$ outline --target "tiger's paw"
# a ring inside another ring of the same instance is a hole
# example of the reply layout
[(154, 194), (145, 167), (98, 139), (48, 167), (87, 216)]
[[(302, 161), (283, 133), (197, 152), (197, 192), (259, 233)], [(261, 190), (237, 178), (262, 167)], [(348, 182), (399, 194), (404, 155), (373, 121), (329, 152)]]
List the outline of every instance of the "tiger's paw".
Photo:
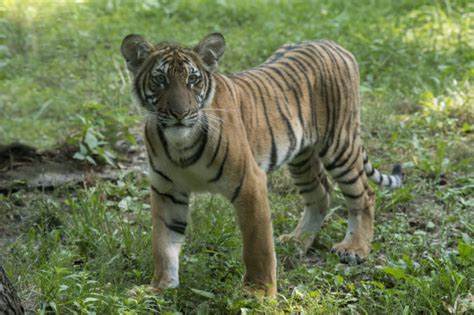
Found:
[(179, 288), (179, 280), (171, 278), (167, 278), (163, 277), (160, 279), (153, 278), (149, 287), (156, 292), (161, 292), (167, 289)]
[(370, 246), (365, 243), (361, 242), (352, 242), (344, 241), (334, 245), (331, 249), (331, 253), (337, 254), (339, 258), (341, 263), (344, 263), (353, 265), (357, 264), (361, 264), (368, 255), (370, 251)]
[(269, 298), (275, 298), (277, 293), (276, 288), (274, 285), (269, 285), (261, 286), (263, 285), (248, 284), (248, 283), (244, 285), (244, 296), (260, 299)]
[(129, 290), (128, 293), (129, 296), (135, 298), (145, 295), (154, 295), (159, 294), (168, 289), (171, 289), (179, 287), (179, 283), (178, 282), (166, 281), (168, 282), (153, 280), (150, 285), (146, 285), (136, 286)]

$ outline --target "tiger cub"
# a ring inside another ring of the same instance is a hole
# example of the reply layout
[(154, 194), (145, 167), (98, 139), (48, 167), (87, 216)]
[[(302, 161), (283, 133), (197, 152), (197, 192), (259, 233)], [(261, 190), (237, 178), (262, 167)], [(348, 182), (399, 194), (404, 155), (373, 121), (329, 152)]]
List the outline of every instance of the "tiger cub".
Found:
[(135, 100), (147, 113), (144, 134), (150, 169), (154, 271), (152, 288), (159, 290), (178, 286), (179, 253), (189, 218), (190, 193), (202, 191), (222, 194), (234, 205), (243, 241), (243, 258), (246, 269), (244, 281), (248, 289), (272, 296), (276, 294), (276, 262), (269, 205), (267, 194), (267, 173), (287, 164), (305, 204), (304, 212), (296, 228), (288, 237), (302, 241), (305, 248), (309, 248), (327, 213), (331, 188), (327, 177), (328, 173), (340, 187), (349, 211), (347, 232), (342, 242), (335, 244), (332, 250), (346, 263), (358, 263), (369, 254), (373, 233), (374, 209), (374, 194), (368, 184), (368, 178), (385, 187), (399, 187), (402, 182), (401, 166), (396, 166), (392, 175), (382, 174), (369, 163), (360, 136), (359, 75), (358, 65), (353, 55), (332, 41), (314, 41), (283, 46), (260, 66), (232, 75), (219, 74), (216, 70), (225, 48), (225, 38), (217, 32), (204, 37), (195, 47), (189, 48), (179, 44), (164, 42), (154, 45), (138, 35), (132, 34), (125, 37), (121, 46), (121, 52), (133, 77), (132, 93)]

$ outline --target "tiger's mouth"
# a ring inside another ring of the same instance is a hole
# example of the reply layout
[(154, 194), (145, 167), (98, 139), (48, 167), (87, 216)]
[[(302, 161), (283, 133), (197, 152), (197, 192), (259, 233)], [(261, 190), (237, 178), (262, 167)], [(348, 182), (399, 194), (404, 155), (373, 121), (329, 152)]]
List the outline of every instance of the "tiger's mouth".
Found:
[(199, 116), (197, 115), (192, 115), (178, 119), (174, 117), (168, 116), (165, 117), (158, 115), (157, 120), (160, 126), (164, 129), (191, 129), (197, 125), (199, 121)]
[(178, 122), (173, 125), (169, 127), (174, 128), (179, 128), (183, 127), (186, 128), (193, 127), (188, 125), (187, 125), (182, 122)]
[(196, 131), (199, 130), (199, 119), (197, 118), (195, 119), (187, 119), (177, 120), (162, 122), (158, 121), (161, 129), (163, 132), (168, 142), (176, 148), (180, 148), (189, 144), (190, 139), (193, 139), (196, 134)]
[(185, 124), (181, 122), (177, 122), (177, 123), (171, 125), (167, 125), (165, 128), (173, 130), (190, 129), (192, 129), (193, 128), (195, 124)]

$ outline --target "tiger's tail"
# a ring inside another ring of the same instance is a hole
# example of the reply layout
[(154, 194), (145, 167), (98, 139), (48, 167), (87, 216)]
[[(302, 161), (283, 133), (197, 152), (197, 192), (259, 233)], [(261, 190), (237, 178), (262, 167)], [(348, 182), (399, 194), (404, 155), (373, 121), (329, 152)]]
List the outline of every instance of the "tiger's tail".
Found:
[(365, 149), (363, 149), (363, 153), (364, 169), (369, 179), (376, 184), (382, 187), (385, 187), (391, 189), (400, 188), (402, 185), (404, 179), (404, 175), (402, 171), (402, 168), (400, 164), (396, 164), (393, 168), (391, 175), (384, 174), (372, 166), (369, 160)]

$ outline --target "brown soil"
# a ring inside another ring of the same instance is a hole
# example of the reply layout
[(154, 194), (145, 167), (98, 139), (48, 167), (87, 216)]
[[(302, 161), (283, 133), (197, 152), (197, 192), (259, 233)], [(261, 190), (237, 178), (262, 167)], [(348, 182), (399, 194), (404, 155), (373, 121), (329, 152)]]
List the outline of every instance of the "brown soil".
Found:
[[(14, 143), (7, 145), (0, 145), (0, 253), (14, 240), (31, 226), (34, 215), (34, 204), (30, 205), (31, 201), (39, 198), (58, 187), (70, 186), (74, 187), (78, 185), (85, 186), (93, 186), (97, 180), (115, 180), (124, 173), (135, 172), (145, 173), (146, 165), (146, 158), (141, 137), (137, 135), (137, 144), (132, 146), (119, 143), (117, 150), (122, 151), (124, 158), (118, 162), (115, 168), (105, 165), (94, 166), (87, 163), (73, 158), (76, 148), (68, 145), (64, 145), (51, 150), (43, 151), (18, 143)], [(7, 197), (2, 199), (2, 195)]]

